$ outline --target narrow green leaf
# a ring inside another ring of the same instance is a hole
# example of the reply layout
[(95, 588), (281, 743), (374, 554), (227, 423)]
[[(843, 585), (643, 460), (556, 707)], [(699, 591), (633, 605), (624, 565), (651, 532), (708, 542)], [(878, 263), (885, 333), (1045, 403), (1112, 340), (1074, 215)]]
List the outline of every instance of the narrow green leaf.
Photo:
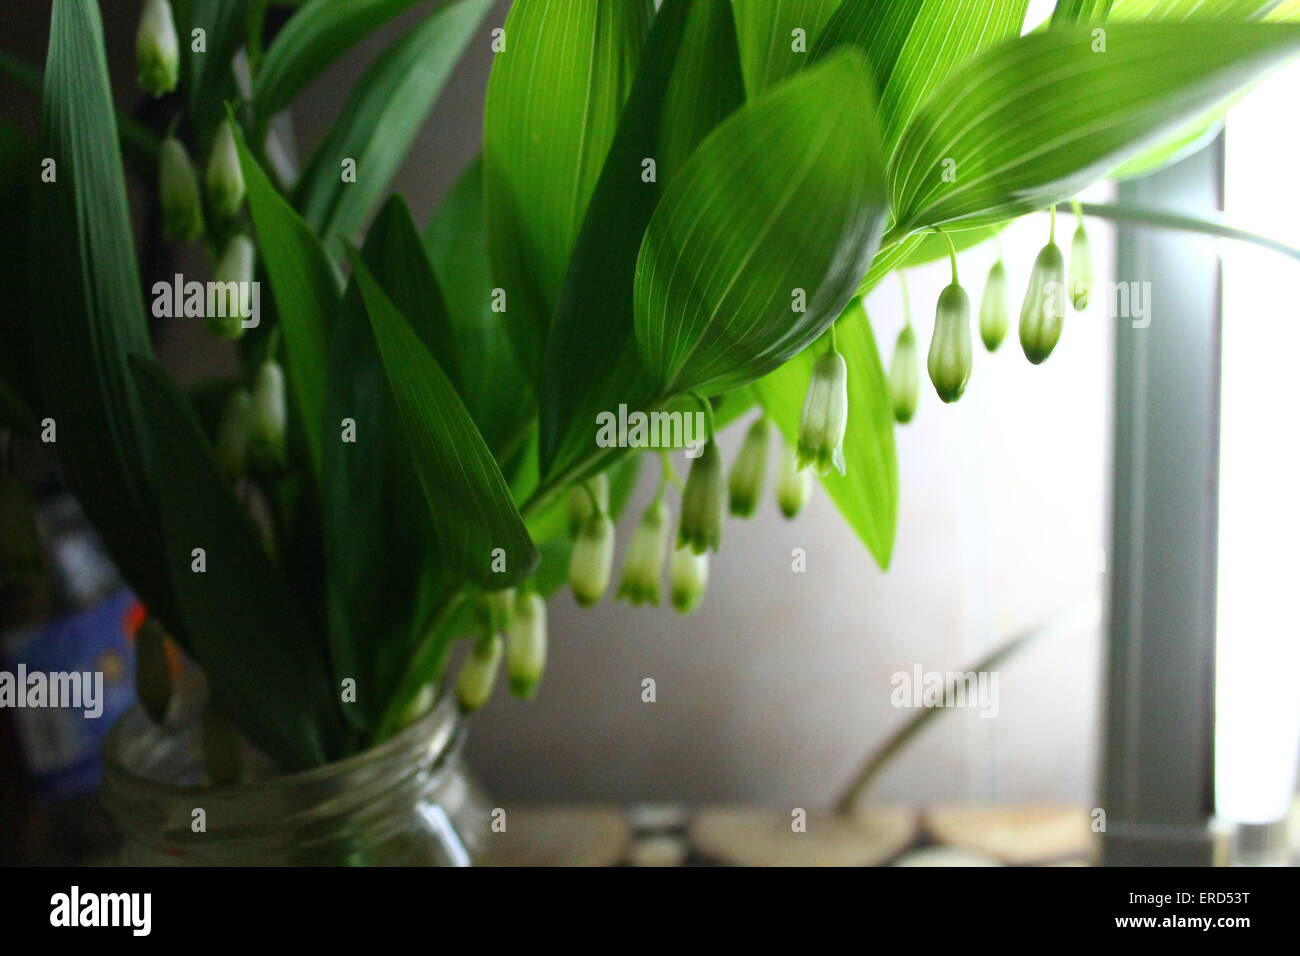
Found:
[(317, 236), (273, 186), (250, 153), (232, 114), (251, 214), (286, 345), (288, 376), (314, 474), (319, 477), (321, 470), (321, 437), (320, 430), (325, 400), (325, 384), (331, 325), (340, 305), (339, 281)]
[[(127, 580), (153, 612), (180, 628), (159, 541), (154, 531), (152, 484), (145, 462), (140, 403), (127, 365), (129, 355), (150, 355), (149, 345), (97, 3), (92, 0), (58, 0), (53, 4), (39, 155), (53, 161), (54, 182), (38, 184), (33, 248), (34, 286), (42, 295), (41, 319), (31, 323), (33, 348), (44, 413), (55, 420), (58, 452), (64, 475)], [(37, 178), (42, 171), (34, 167), (25, 174)]]
[[(541, 392), (541, 462), (543, 473), (561, 472), (595, 449), (595, 415), (624, 403), (636, 409), (655, 397), (655, 384), (643, 366), (636, 346), (632, 287), (642, 236), (662, 193), (700, 141), (744, 100), (731, 10), (726, 0), (668, 0), (660, 11), (641, 60), (641, 67), (576, 245), (546, 345)], [(658, 157), (656, 181), (645, 182), (642, 163), (645, 157)]]
[(1051, 19), (1051, 27), (1057, 28), (1078, 23), (1096, 23), (1106, 20), (1114, 0), (1058, 0)]
[(587, 206), (615, 132), (622, 106), (630, 89), (653, 12), (650, 0), (515, 0), (504, 26), (505, 49), (497, 53), (488, 87), (484, 119), (484, 165), (488, 239), (494, 285), (507, 293), (507, 321), (520, 363), (531, 382), (538, 382), (546, 331)]
[(263, 129), (274, 115), (287, 106), (298, 92), (316, 77), (340, 55), (399, 13), (413, 5), (417, 0), (311, 0), (292, 16), (268, 49), (255, 80), (253, 91), (253, 107)]
[[(827, 21), (840, 5), (842, 0), (735, 0), (733, 8), (745, 86), (751, 99), (807, 65), (815, 41)], [(859, 5), (850, 0), (849, 5)]]
[[(211, 131), (220, 120), (224, 103), (233, 87), (232, 59), (244, 40), (244, 29), (249, 9), (249, 0), (194, 0), (190, 17), (190, 28), (204, 30), (206, 49), (204, 53), (189, 52), (189, 103), (192, 123), (199, 132), (202, 142), (206, 144)], [(183, 36), (182, 47), (191, 48)]]
[(218, 467), (196, 418), (178, 389), (155, 362), (135, 356), (131, 363), (150, 432), (167, 566), (179, 600), (186, 632), (214, 695), (249, 739), (273, 758), (283, 771), (301, 770), (342, 756), (342, 726), (334, 689), (309, 625), (260, 542), (257, 530)]
[[(843, 476), (833, 471), (821, 479), (825, 489), (883, 570), (888, 567), (895, 538), (898, 504), (898, 475), (893, 426), (893, 413), (887, 379), (865, 310), (855, 300), (836, 323), (836, 342), (848, 368), (849, 415), (843, 449), (847, 467)], [(801, 410), (818, 349), (813, 346), (756, 385), (763, 406), (791, 446), (797, 441)]]
[(878, 121), (886, 156), (891, 156), (907, 124), (935, 88), (958, 67), (986, 48), (1020, 34), (1029, 0), (900, 0), (888, 3), (844, 3), (824, 28), (816, 47), (817, 57), (848, 43), (863, 51), (871, 67), (879, 94)]
[(899, 233), (960, 221), (974, 226), (1061, 202), (1135, 156), (1167, 140), (1215, 105), (1300, 50), (1300, 27), (1290, 25), (1126, 22), (1107, 25), (1103, 48), (1088, 26), (1034, 33), (991, 49), (950, 77), (930, 98), (900, 142), (894, 173), (894, 201)]
[(883, 165), (874, 124), (874, 104), (865, 63), (857, 52), (844, 49), (768, 92), (729, 117), (703, 142), (665, 194), (648, 226), (638, 259), (634, 292), (636, 334), (641, 353), (664, 394), (690, 390), (715, 393), (743, 385), (782, 365), (822, 333), (848, 301), (876, 251), (886, 212)]
[(459, 178), (427, 226), (423, 241), (446, 301), (460, 368), (460, 392), (472, 417), (488, 445), (496, 455), (502, 455), (531, 417), (535, 401), (516, 360), (506, 327), (509, 317), (492, 311), (492, 283), (488, 258), (483, 201), (483, 169), (480, 157)]
[(1190, 0), (1114, 0), (1109, 17), (1111, 21), (1143, 20), (1148, 21), (1164, 20), (1169, 21), (1198, 20), (1243, 21), (1262, 18), (1279, 5), (1280, 0)]
[[(457, 61), (492, 6), (494, 0), (460, 0), (437, 11), (416, 28), (402, 36), (378, 58), (353, 89), (338, 119), (304, 172), (297, 191), (302, 215), (334, 252), (337, 238), (353, 238), (390, 184)], [(356, 181), (343, 181), (343, 162), (353, 161)]]
[(539, 555), (513, 502), (501, 471), (444, 372), (380, 287), (361, 257), (352, 255), (355, 277), (367, 308), (393, 396), (443, 554), (451, 566), (472, 583), (491, 590), (512, 586), (529, 577), (536, 565)]

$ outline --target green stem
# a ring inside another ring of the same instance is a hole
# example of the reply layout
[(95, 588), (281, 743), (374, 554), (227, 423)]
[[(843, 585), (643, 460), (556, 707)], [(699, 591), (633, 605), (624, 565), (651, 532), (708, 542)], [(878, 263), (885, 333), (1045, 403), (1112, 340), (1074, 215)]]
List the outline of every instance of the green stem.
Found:
[(1050, 208), (1050, 219), (1049, 244), (1055, 244), (1056, 213), (1056, 206), (1054, 203)]
[[(710, 401), (696, 392), (692, 392), (691, 395), (701, 407), (704, 413), (706, 421), (706, 430), (708, 438), (710, 442), (714, 441), (715, 433), (715, 426), (713, 409)], [(832, 349), (833, 347), (833, 327), (832, 325)]]
[(904, 274), (904, 270), (900, 269), (896, 272), (901, 292), (903, 312), (905, 321), (905, 326), (911, 327), (911, 310), (909, 290), (907, 282)]
[(952, 281), (951, 285), (959, 285), (958, 277), (957, 254), (955, 244), (950, 235), (939, 229), (934, 230), (943, 237), (948, 247), (951, 265)]
[(1084, 215), (1114, 222), (1149, 226), (1157, 228), (1196, 233), (1249, 243), (1281, 254), (1300, 262), (1300, 248), (1293, 247), (1274, 239), (1227, 225), (1220, 221), (1184, 215), (1167, 211), (1119, 204), (1081, 203), (1080, 207)]

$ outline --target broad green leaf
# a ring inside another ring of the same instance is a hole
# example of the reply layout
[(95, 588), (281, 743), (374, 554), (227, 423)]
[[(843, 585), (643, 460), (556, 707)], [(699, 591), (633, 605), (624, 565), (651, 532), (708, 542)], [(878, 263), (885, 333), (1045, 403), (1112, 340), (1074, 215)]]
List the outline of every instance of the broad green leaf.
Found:
[[(827, 21), (840, 5), (842, 0), (734, 0), (733, 8), (738, 42), (746, 89), (751, 99), (807, 65), (815, 41)], [(849, 5), (854, 5), (858, 0), (849, 0)]]
[[(882, 569), (889, 566), (895, 536), (898, 504), (898, 474), (894, 439), (892, 401), (867, 314), (858, 301), (853, 302), (836, 324), (836, 343), (848, 366), (849, 417), (843, 446), (847, 470), (843, 476), (833, 472), (821, 481), (850, 526), (854, 529)], [(803, 402), (819, 347), (813, 346), (756, 385), (762, 404), (789, 444), (796, 444)]]
[(513, 586), (530, 576), (539, 557), (500, 470), (447, 377), (358, 255), (352, 255), (354, 274), (368, 312), (394, 401), (437, 535), (441, 554), (458, 573), (476, 585), (492, 590)]
[(1263, 17), (1280, 4), (1278, 0), (1114, 0), (1109, 19), (1114, 22), (1130, 20), (1204, 20), (1245, 21)]
[(290, 390), (302, 425), (313, 473), (319, 477), (321, 469), (321, 432), (331, 325), (340, 305), (339, 281), (319, 239), (274, 187), (250, 153), (232, 115), (248, 197), (249, 210), (258, 235), (258, 247), (264, 262), (285, 342)]
[(932, 96), (901, 140), (894, 168), (894, 203), (898, 233), (955, 222), (979, 225), (1063, 201), (1134, 157), (1161, 144), (1236, 91), (1300, 51), (1300, 26), (1247, 23), (1125, 23), (1108, 24), (1103, 52), (1087, 26), (1034, 33), (991, 49), (953, 75)]
[(874, 105), (865, 63), (857, 52), (845, 49), (755, 99), (722, 123), (698, 148), (659, 204), (647, 229), (638, 260), (634, 288), (636, 335), (642, 356), (664, 395), (693, 389), (711, 395), (743, 385), (780, 366), (825, 331), (849, 299), (877, 249), (886, 211), (883, 165), (874, 125)]
[(484, 168), (488, 239), (494, 285), (506, 293), (506, 321), (521, 365), (531, 382), (538, 382), (546, 333), (574, 245), (634, 77), (652, 13), (650, 0), (515, 0), (504, 26), (505, 49), (496, 53), (487, 92), (484, 120)]
[(44, 412), (57, 423), (57, 449), (64, 475), (130, 585), (155, 614), (180, 629), (153, 517), (152, 483), (144, 457), (145, 440), (139, 401), (128, 366), (129, 355), (151, 355), (106, 64), (98, 5), (92, 0), (58, 0), (53, 4), (39, 155), (54, 161), (55, 181), (38, 185), (33, 248), (34, 286), (41, 294), (40, 320), (31, 322), (33, 347)]
[(924, 242), (925, 234), (918, 233), (897, 238), (884, 244), (873, 260), (870, 269), (857, 288), (856, 295), (862, 297), (867, 295), (896, 268), (904, 268), (909, 258)]
[[(189, 639), (214, 695), (250, 740), (273, 758), (282, 771), (302, 770), (342, 756), (342, 725), (333, 685), (308, 622), (264, 549), (257, 530), (215, 460), (196, 418), (178, 389), (155, 362), (133, 356), (132, 367), (150, 432), (166, 561)], [(203, 571), (195, 571), (196, 549), (202, 549)]]
[(908, 122), (930, 95), (949, 74), (980, 51), (1020, 34), (1029, 0), (900, 0), (888, 3), (844, 3), (823, 29), (815, 50), (818, 57), (842, 45), (855, 45), (865, 54), (879, 91), (878, 122), (886, 157), (891, 155)]
[[(637, 409), (656, 397), (655, 384), (644, 368), (636, 347), (633, 305), (633, 283), (642, 236), (661, 195), (701, 139), (744, 101), (731, 9), (725, 0), (669, 0), (660, 11), (643, 55), (640, 70), (574, 250), (546, 345), (542, 373), (541, 406), (541, 464), (544, 474), (560, 473), (595, 451), (595, 416), (624, 404)], [(657, 181), (646, 183), (641, 173), (644, 157), (658, 157)]]
[(417, 0), (311, 0), (291, 17), (268, 49), (255, 79), (253, 90), (253, 106), (261, 128), (277, 113), (288, 105), (299, 91), (320, 74), (340, 55), (396, 15), (414, 4)]
[[(489, 9), (494, 0), (460, 0), (441, 9), (398, 40), (380, 56), (353, 89), (345, 107), (303, 175), (297, 192), (303, 216), (334, 252), (331, 242), (339, 237), (352, 239), (390, 184), (452, 70)], [(355, 181), (344, 182), (341, 173), (344, 160), (355, 162)]]
[(1096, 23), (1106, 20), (1114, 0), (1058, 0), (1051, 21), (1051, 27), (1057, 28), (1078, 23)]
[(502, 457), (532, 415), (534, 401), (517, 362), (506, 327), (508, 316), (491, 311), (492, 288), (484, 224), (482, 159), (476, 160), (459, 178), (427, 226), (423, 240), (448, 308), (460, 369), (460, 394), (485, 441), (495, 454)]
[[(249, 10), (249, 0), (193, 0), (189, 28), (204, 30), (206, 50), (202, 53), (188, 52), (190, 119), (206, 146), (212, 130), (221, 118), (224, 103), (233, 87), (232, 59), (244, 40), (245, 25)], [(191, 45), (182, 41), (182, 46), (189, 50)]]

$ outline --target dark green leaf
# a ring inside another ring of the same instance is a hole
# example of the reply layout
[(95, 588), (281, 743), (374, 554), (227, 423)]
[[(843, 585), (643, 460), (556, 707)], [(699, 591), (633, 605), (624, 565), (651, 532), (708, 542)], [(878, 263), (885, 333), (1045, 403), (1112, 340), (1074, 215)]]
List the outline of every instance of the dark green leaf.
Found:
[[(846, 464), (845, 475), (833, 472), (822, 478), (823, 485), (882, 569), (889, 566), (896, 531), (898, 500), (898, 477), (893, 428), (893, 413), (888, 384), (865, 310), (855, 301), (836, 323), (837, 347), (845, 359), (848, 371), (849, 416), (843, 447)], [(819, 353), (816, 347), (809, 349), (777, 371), (762, 379), (756, 386), (765, 409), (779, 427), (786, 441), (793, 445), (797, 440), (801, 411), (813, 367)]]
[[(733, 5), (739, 49), (746, 89), (751, 99), (807, 65), (815, 40), (830, 17), (840, 5), (841, 0), (735, 0)], [(848, 5), (879, 6), (883, 4), (863, 4), (850, 0)], [(796, 37), (795, 30), (804, 31)]]
[(515, 0), (505, 24), (505, 50), (497, 53), (488, 87), (484, 121), (484, 163), (487, 230), (494, 285), (506, 291), (508, 324), (520, 363), (531, 382), (538, 381), (546, 332), (574, 245), (634, 77), (652, 13), (650, 0)]
[(298, 420), (304, 429), (313, 475), (321, 475), (321, 428), (331, 325), (339, 309), (339, 281), (317, 236), (280, 195), (250, 153), (232, 117), (247, 189), (249, 208), (258, 237), (258, 246), (268, 275), (286, 345), (287, 371)]
[(459, 396), (435, 360), (357, 255), (352, 256), (354, 274), (366, 305), (413, 462), (420, 479), (443, 557), (466, 579), (491, 591), (513, 585), (528, 577), (537, 563), (538, 553), (511, 498), (506, 482)]
[[(596, 415), (624, 403), (636, 409), (655, 397), (655, 385), (643, 367), (636, 347), (633, 308), (633, 283), (641, 239), (662, 191), (701, 138), (744, 101), (730, 8), (724, 0), (669, 0), (658, 15), (642, 59), (642, 65), (576, 245), (548, 339), (543, 365), (541, 462), (544, 473), (563, 471), (594, 450)], [(644, 157), (659, 157), (657, 181), (646, 183), (642, 175)]]
[(666, 192), (645, 233), (635, 280), (636, 336), (643, 357), (664, 394), (695, 390), (713, 394), (743, 385), (779, 367), (823, 333), (849, 299), (876, 251), (886, 212), (883, 165), (873, 120), (874, 108), (866, 66), (859, 54), (846, 48), (754, 100), (723, 122), (701, 145)]
[(899, 146), (894, 173), (897, 233), (959, 221), (976, 226), (1061, 202), (1130, 159), (1163, 142), (1215, 105), (1300, 50), (1300, 27), (1288, 25), (1112, 22), (1106, 27), (1104, 53), (1088, 26), (1034, 33), (991, 49), (950, 77), (932, 96), (912, 123)]
[[(192, 122), (206, 145), (211, 131), (221, 119), (223, 105), (233, 87), (232, 59), (243, 42), (245, 21), (249, 10), (249, 0), (193, 0), (190, 28), (205, 30), (206, 52), (189, 52), (189, 102)], [(182, 36), (182, 46), (192, 50), (191, 45)]]
[[(283, 771), (301, 770), (342, 756), (342, 728), (333, 685), (310, 627), (262, 545), (257, 530), (218, 467), (198, 423), (181, 393), (154, 361), (133, 357), (132, 364), (151, 438), (166, 559), (189, 639), (215, 697), (252, 742), (271, 756)], [(195, 549), (202, 549), (205, 570), (195, 571)]]
[[(354, 87), (344, 109), (304, 173), (299, 187), (300, 205), (304, 218), (329, 245), (337, 236), (350, 239), (360, 229), (393, 178), (457, 61), (492, 5), (494, 0), (461, 0), (439, 10), (385, 51)], [(355, 161), (355, 182), (342, 181), (342, 162), (348, 159)]]

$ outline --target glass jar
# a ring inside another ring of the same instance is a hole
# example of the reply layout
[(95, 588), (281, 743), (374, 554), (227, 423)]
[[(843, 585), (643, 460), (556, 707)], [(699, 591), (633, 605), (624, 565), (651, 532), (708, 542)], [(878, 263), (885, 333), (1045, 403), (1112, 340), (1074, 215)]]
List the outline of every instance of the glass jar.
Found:
[(126, 865), (403, 865), (470, 866), (487, 835), (491, 810), (482, 791), (468, 773), (461, 754), (465, 728), (452, 697), (446, 696), (425, 716), (379, 746), (322, 767), (288, 775), (256, 774), (251, 782), (216, 787), (203, 785), (199, 713), (175, 716), (160, 728), (136, 708), (113, 727), (106, 742), (102, 800), (123, 835), (121, 862)]

